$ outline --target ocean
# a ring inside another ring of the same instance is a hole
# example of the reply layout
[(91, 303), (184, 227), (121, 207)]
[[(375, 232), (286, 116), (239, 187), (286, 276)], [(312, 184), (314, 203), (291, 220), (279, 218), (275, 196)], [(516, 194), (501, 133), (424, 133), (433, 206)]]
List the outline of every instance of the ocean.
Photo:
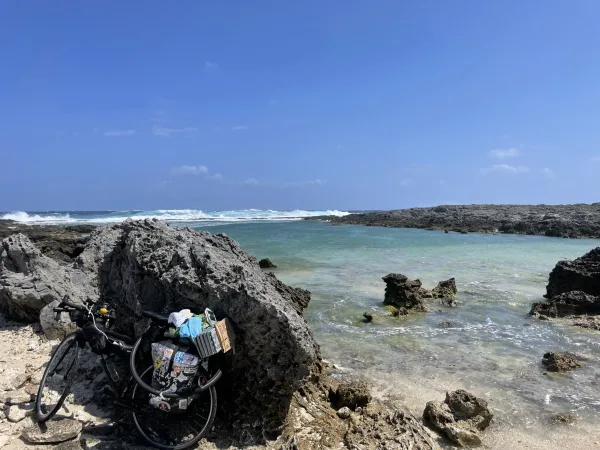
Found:
[[(597, 422), (600, 417), (600, 333), (528, 316), (531, 303), (542, 300), (549, 273), (558, 260), (575, 258), (600, 245), (600, 240), (575, 240), (534, 236), (442, 233), (438, 231), (354, 226), (332, 226), (324, 222), (299, 220), (311, 216), (348, 213), (343, 211), (264, 211), (254, 210), (215, 212), (188, 210), (166, 211), (11, 213), (0, 216), (33, 223), (110, 223), (129, 217), (155, 217), (171, 221), (174, 226), (184, 225), (229, 235), (258, 258), (270, 258), (278, 267), (274, 272), (283, 282), (312, 291), (312, 301), (305, 315), (326, 359), (342, 373), (346, 372), (369, 378), (376, 388), (376, 395), (395, 398), (416, 415), (421, 415), (427, 401), (443, 400), (446, 390), (464, 388), (488, 400), (495, 415), (495, 424), (488, 433), (493, 448), (520, 448), (500, 445), (510, 436), (518, 435), (521, 442), (545, 442), (553, 432), (548, 423), (549, 414), (575, 412), (580, 420), (567, 431), (580, 439), (600, 439)], [(420, 279), (428, 289), (441, 280), (456, 277), (459, 307), (449, 308), (431, 302), (430, 313), (397, 318), (389, 317), (382, 306), (385, 285), (381, 278), (392, 271)], [(571, 351), (585, 358), (583, 366), (571, 374), (547, 375), (540, 362), (546, 351)], [(375, 315), (374, 323), (362, 323), (362, 315), (367, 310)], [(441, 321), (451, 321), (452, 328), (440, 327)], [(556, 448), (549, 444), (538, 448)]]

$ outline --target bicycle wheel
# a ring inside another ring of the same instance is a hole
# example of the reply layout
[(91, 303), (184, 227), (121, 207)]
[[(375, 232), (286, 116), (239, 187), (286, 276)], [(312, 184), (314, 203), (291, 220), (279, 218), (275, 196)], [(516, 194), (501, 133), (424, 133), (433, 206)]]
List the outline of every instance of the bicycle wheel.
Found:
[[(166, 412), (151, 406), (149, 402), (151, 394), (136, 384), (132, 391), (132, 402), (135, 406), (132, 417), (136, 427), (143, 438), (150, 444), (160, 449), (178, 450), (185, 449), (194, 445), (205, 436), (214, 421), (217, 405), (217, 396), (214, 386), (203, 392), (191, 402), (187, 409), (181, 412)], [(142, 380), (147, 384), (151, 384), (153, 366), (149, 366), (141, 375)]]
[(39, 422), (45, 422), (54, 416), (60, 408), (68, 394), (78, 367), (79, 353), (79, 346), (77, 340), (77, 333), (72, 333), (64, 338), (55, 351), (46, 368), (39, 387), (36, 402), (36, 415)]

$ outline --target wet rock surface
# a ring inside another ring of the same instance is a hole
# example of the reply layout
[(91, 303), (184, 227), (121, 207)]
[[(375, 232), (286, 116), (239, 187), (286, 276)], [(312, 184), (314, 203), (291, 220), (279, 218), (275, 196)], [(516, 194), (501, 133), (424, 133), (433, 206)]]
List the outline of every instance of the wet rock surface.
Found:
[(558, 205), (442, 205), (434, 207), (372, 212), (348, 215), (341, 217), (332, 216), (314, 217), (309, 220), (326, 220), (335, 225), (351, 224), (356, 225), (426, 229), (431, 230), (449, 230), (465, 234), (469, 232), (521, 234), (576, 238), (600, 238), (600, 203), (592, 204)]
[(270, 258), (260, 259), (259, 264), (260, 268), (266, 269), (277, 268), (277, 266), (269, 259)]
[(447, 306), (456, 306), (455, 296), (457, 292), (456, 283), (454, 278), (444, 281), (439, 282), (437, 286), (431, 290), (423, 288), (420, 280), (410, 280), (405, 275), (392, 273), (382, 278), (386, 284), (384, 300), (384, 305), (396, 308), (401, 312), (391, 311), (392, 315), (396, 316), (403, 315), (404, 311), (411, 310), (417, 312), (427, 312), (429, 309), (427, 305), (426, 299), (439, 299), (440, 304)]
[(410, 280), (405, 276), (401, 274), (390, 274), (382, 278), (386, 284), (384, 301), (384, 305), (391, 305), (398, 308), (404, 308), (419, 312), (424, 312), (428, 311), (422, 292), (422, 285), (420, 280)]
[(543, 355), (542, 363), (546, 369), (550, 372), (565, 372), (573, 370), (582, 366), (576, 355), (568, 354), (570, 353), (553, 352), (549, 352)]
[(458, 390), (446, 393), (446, 398), (444, 402), (431, 401), (427, 403), (423, 416), (425, 421), (438, 430), (444, 433), (447, 438), (454, 443), (463, 446), (481, 445), (481, 440), (479, 433), (488, 427), (494, 415), (488, 409), (487, 402), (463, 390)]
[(559, 318), (587, 314), (600, 314), (600, 297), (593, 296), (581, 291), (571, 291), (557, 295), (546, 301), (534, 303), (529, 314), (536, 316), (541, 315), (553, 318)]

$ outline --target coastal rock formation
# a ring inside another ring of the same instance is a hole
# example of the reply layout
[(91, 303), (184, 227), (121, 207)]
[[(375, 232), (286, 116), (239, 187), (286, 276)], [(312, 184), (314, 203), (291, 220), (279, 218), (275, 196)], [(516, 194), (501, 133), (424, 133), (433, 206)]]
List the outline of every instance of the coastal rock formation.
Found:
[(572, 370), (578, 368), (582, 365), (575, 356), (568, 353), (554, 352), (549, 352), (543, 355), (542, 363), (549, 372), (564, 372)]
[(478, 433), (488, 427), (494, 415), (489, 411), (486, 400), (478, 398), (464, 390), (459, 390), (446, 393), (446, 398), (444, 402), (431, 401), (427, 403), (423, 417), (428, 422), (436, 429), (444, 433), (450, 441), (461, 446), (470, 445), (481, 445), (481, 440)]
[(592, 204), (558, 205), (447, 205), (425, 208), (420, 208), (352, 214), (341, 217), (333, 216), (314, 217), (309, 220), (321, 219), (326, 220), (335, 225), (345, 224), (437, 230), (451, 230), (461, 233), (475, 232), (484, 233), (498, 233), (540, 235), (556, 237), (582, 238), (580, 237), (600, 238), (600, 203)]
[(63, 264), (71, 263), (84, 249), (91, 232), (97, 228), (91, 225), (75, 225), (67, 226), (45, 225), (29, 225), (7, 220), (0, 220), (0, 239), (19, 233), (25, 234), (40, 251), (43, 255), (47, 256)]
[(600, 314), (600, 297), (593, 296), (581, 291), (570, 291), (555, 296), (545, 302), (537, 302), (533, 304), (530, 313), (532, 315), (541, 315), (556, 318), (587, 314)]
[(61, 265), (56, 261), (42, 254), (29, 238), (22, 234), (16, 234), (3, 239), (0, 243), (0, 311), (7, 313), (10, 317), (24, 320), (37, 321), (42, 308), (48, 304), (61, 299), (67, 294), (80, 301), (89, 297), (97, 297), (96, 291), (90, 286), (90, 279), (85, 273), (66, 266)]
[(227, 409), (232, 422), (258, 423), (264, 432), (277, 432), (283, 425), (293, 394), (309, 376), (312, 367), (320, 358), (319, 349), (305, 321), (299, 313), (310, 297), (301, 292), (286, 288), (260, 269), (255, 258), (243, 251), (236, 242), (224, 235), (213, 235), (188, 229), (176, 229), (158, 221), (128, 221), (94, 231), (84, 250), (71, 266), (62, 266), (44, 255), (22, 234), (3, 239), (0, 260), (0, 306), (12, 317), (36, 321), (44, 306), (68, 294), (74, 302), (88, 297), (108, 303), (117, 313), (116, 329), (122, 332), (141, 334), (150, 322), (139, 315), (143, 309), (165, 312), (188, 308), (198, 312), (209, 306), (220, 317), (229, 317), (236, 334), (236, 354), (231, 367), (218, 386), (224, 387), (219, 394), (219, 401)]
[[(455, 306), (456, 302), (454, 298), (457, 292), (456, 283), (454, 278), (444, 281), (440, 281), (434, 289), (430, 290), (423, 288), (420, 280), (410, 280), (405, 276), (401, 274), (389, 274), (382, 278), (386, 285), (384, 301), (384, 305), (407, 310), (407, 309), (419, 312), (424, 312), (428, 311), (427, 305), (424, 299), (429, 299), (433, 298), (440, 299), (440, 303), (449, 306)], [(401, 315), (395, 311), (391, 311), (394, 316)]]
[(371, 396), (369, 386), (363, 381), (354, 381), (345, 381), (339, 384), (335, 389), (331, 389), (329, 395), (330, 400), (336, 408), (348, 407), (353, 411), (360, 407), (366, 407), (371, 400)]
[[(374, 400), (358, 402), (355, 396), (351, 396), (353, 405), (361, 404), (366, 406), (355, 406), (354, 412), (350, 407), (332, 408), (331, 394), (338, 391), (337, 382), (333, 379), (322, 375), (317, 377), (300, 392), (294, 395), (288, 423), (281, 438), (274, 447), (280, 450), (331, 450), (343, 448), (351, 450), (379, 450), (383, 449), (398, 450), (441, 450), (436, 441), (437, 437), (414, 417), (398, 409), (393, 405), (383, 404)], [(343, 381), (344, 385), (353, 385), (353, 381)], [(369, 389), (364, 385), (357, 392), (364, 392), (363, 388)]]
[(550, 274), (545, 296), (548, 300), (544, 302), (533, 303), (530, 314), (552, 317), (565, 317), (583, 315), (600, 315), (600, 246), (572, 261), (559, 261)]
[(422, 296), (423, 291), (420, 280), (410, 280), (405, 276), (401, 274), (390, 274), (382, 278), (386, 284), (384, 301), (384, 305), (391, 305), (396, 307), (409, 309), (420, 312), (426, 312), (428, 309)]
[(273, 268), (277, 268), (277, 266), (269, 259), (267, 258), (259, 260), (259, 264), (260, 268), (267, 269)]
[(595, 297), (600, 297), (600, 247), (597, 247), (584, 255), (572, 261), (562, 261), (558, 262), (550, 274), (545, 297), (550, 299), (558, 295), (572, 291), (580, 291)]
[(311, 295), (310, 291), (300, 288), (292, 287), (285, 284), (278, 279), (276, 277), (273, 273), (265, 273), (267, 278), (281, 296), (289, 302), (298, 314), (302, 315), (305, 308), (307, 308), (311, 299)]
[(442, 299), (447, 298), (451, 298), (455, 296), (457, 292), (456, 281), (455, 283), (455, 278), (451, 278), (445, 281), (440, 281), (436, 287), (431, 291), (433, 298), (438, 298)]

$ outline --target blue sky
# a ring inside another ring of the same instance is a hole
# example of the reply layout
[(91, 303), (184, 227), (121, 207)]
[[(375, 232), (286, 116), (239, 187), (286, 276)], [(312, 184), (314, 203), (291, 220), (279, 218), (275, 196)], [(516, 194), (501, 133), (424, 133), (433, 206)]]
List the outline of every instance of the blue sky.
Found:
[(0, 210), (142, 209), (173, 208), (376, 209), (452, 203), (563, 203), (600, 201), (600, 1), (478, 1), (287, 1), (167, 2), (161, 1), (97, 2), (8, 0), (0, 4)]

